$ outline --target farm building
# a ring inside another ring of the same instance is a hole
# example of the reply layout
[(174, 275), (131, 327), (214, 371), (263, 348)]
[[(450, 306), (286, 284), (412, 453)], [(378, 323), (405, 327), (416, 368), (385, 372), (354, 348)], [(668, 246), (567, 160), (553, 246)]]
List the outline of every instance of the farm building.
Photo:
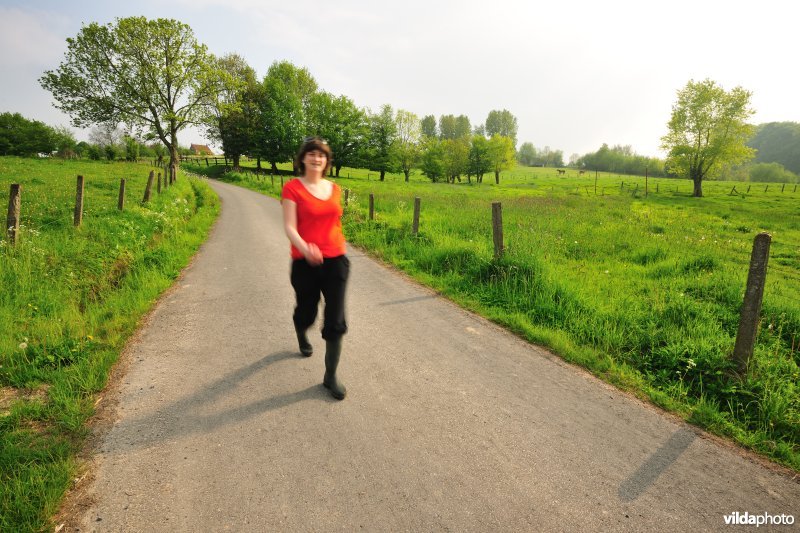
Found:
[(207, 145), (191, 144), (190, 149), (194, 155), (215, 155), (212, 151)]

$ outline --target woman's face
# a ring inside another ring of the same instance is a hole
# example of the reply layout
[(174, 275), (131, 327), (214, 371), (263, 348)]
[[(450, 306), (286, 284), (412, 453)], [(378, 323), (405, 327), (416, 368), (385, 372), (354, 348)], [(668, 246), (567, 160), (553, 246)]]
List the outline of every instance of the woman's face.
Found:
[(311, 150), (304, 155), (303, 160), (306, 169), (317, 172), (322, 173), (327, 165), (327, 156), (322, 150)]

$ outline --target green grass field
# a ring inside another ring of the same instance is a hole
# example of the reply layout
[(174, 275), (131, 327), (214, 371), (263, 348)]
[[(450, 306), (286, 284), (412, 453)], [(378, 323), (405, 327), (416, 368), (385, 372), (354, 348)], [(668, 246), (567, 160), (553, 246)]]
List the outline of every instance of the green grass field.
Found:
[[(795, 185), (705, 182), (703, 198), (691, 198), (692, 184), (687, 181), (598, 174), (580, 176), (572, 169), (563, 177), (553, 169), (517, 168), (501, 175), (501, 185), (494, 185), (494, 175), (485, 175), (483, 184), (434, 184), (417, 174), (407, 183), (396, 173), (379, 182), (374, 172), (343, 168), (337, 183), (351, 192), (344, 219), (347, 239), (400, 268), (459, 303), (511, 329), (531, 341), (549, 346), (562, 357), (699, 425), (800, 471), (800, 194)], [(748, 375), (742, 380), (730, 376), (730, 354), (733, 350), (753, 239), (762, 230), (773, 236), (759, 335)], [(277, 196), (281, 178), (229, 172), (223, 179)], [(502, 260), (493, 260), (491, 202), (502, 201), (506, 252)], [(414, 198), (421, 197), (420, 233), (416, 238), (411, 233)], [(368, 221), (368, 194), (375, 196), (376, 221)], [(214, 173), (220, 169), (199, 167), (199, 171)]]
[[(6, 213), (10, 183), (22, 184), (21, 229), (17, 246), (10, 246), (4, 231), (0, 243), (0, 351), (0, 531), (34, 531), (52, 529), (51, 519), (79, 467), (75, 457), (88, 431), (85, 423), (94, 411), (95, 394), (105, 386), (110, 370), (126, 341), (160, 294), (169, 287), (204, 239), (219, 209), (217, 197), (203, 180), (183, 178), (159, 195), (154, 188), (151, 203), (141, 206), (149, 166), (137, 164), (24, 159), (5, 157), (0, 158), (0, 200)], [(84, 220), (80, 228), (72, 226), (77, 174), (85, 176)], [(117, 210), (119, 178), (127, 178), (125, 211)]]

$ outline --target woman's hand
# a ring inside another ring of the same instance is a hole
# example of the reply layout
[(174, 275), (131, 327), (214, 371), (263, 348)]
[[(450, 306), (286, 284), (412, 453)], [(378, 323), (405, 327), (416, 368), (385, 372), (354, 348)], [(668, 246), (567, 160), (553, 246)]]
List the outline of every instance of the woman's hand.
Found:
[(307, 243), (306, 252), (305, 250), (304, 256), (307, 262), (312, 266), (317, 266), (323, 263), (323, 257), (321, 252), (316, 244), (312, 243)]

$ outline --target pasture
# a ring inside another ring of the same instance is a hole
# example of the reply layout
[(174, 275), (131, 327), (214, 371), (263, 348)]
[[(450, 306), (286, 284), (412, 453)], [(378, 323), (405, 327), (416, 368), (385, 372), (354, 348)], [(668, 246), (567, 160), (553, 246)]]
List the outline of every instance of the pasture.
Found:
[[(501, 175), (500, 185), (494, 185), (494, 175), (485, 175), (483, 183), (433, 183), (417, 174), (408, 182), (395, 173), (379, 183), (374, 172), (344, 168), (336, 181), (350, 192), (344, 219), (346, 238), (457, 302), (505, 326), (533, 342), (544, 344), (566, 359), (713, 432), (723, 435), (800, 470), (800, 194), (795, 185), (704, 182), (705, 198), (692, 198), (690, 181), (664, 179), (598, 174), (584, 173), (518, 167)], [(733, 350), (754, 236), (766, 230), (773, 237), (758, 339), (746, 378), (732, 377), (729, 355)], [(277, 196), (280, 188), (280, 176), (227, 173), (223, 179)], [(493, 258), (491, 202), (502, 202), (506, 254), (499, 261)], [(422, 198), (419, 235), (411, 234), (414, 197)], [(368, 218), (368, 194), (374, 194), (375, 221)]]

